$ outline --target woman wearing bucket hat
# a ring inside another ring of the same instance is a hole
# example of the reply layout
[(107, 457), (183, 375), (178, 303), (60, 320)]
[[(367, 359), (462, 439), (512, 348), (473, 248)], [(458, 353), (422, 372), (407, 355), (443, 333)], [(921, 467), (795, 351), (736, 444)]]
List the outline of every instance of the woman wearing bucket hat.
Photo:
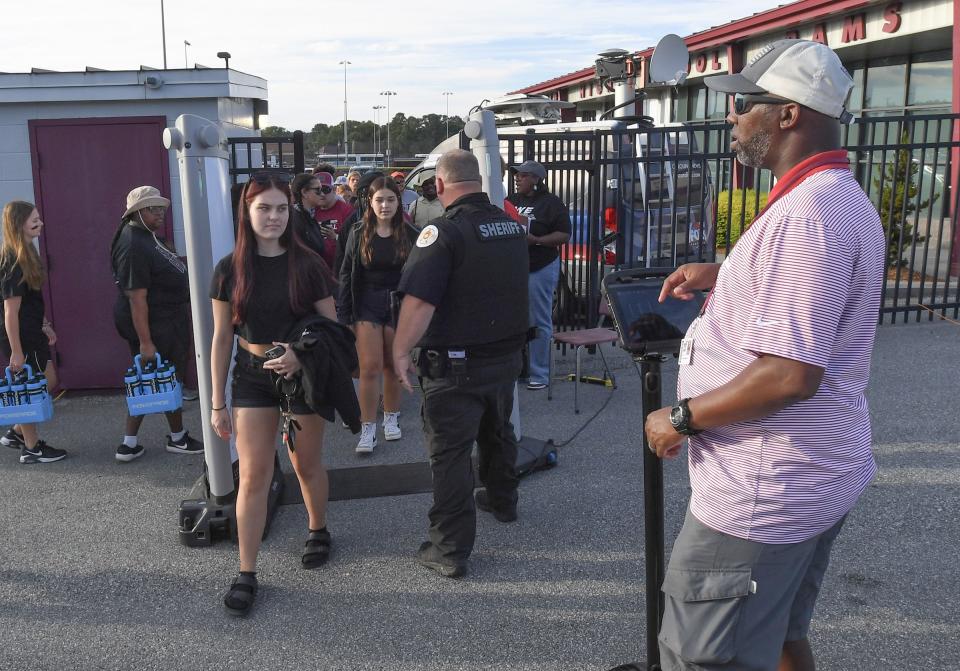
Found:
[[(3, 319), (0, 323), (0, 351), (8, 357), (10, 370), (14, 374), (19, 373), (27, 363), (35, 373), (45, 373), (50, 390), (57, 385), (56, 371), (50, 358), (50, 346), (56, 343), (56, 335), (46, 318), (41, 286), (47, 276), (33, 242), (38, 238), (44, 225), (34, 204), (22, 201), (13, 201), (4, 206), (2, 221), (3, 242), (0, 248), (0, 293), (3, 303)], [(23, 423), (11, 427), (0, 440), (3, 445), (20, 450), (20, 463), (26, 464), (54, 462), (66, 458), (66, 450), (54, 448), (39, 439), (36, 424)]]
[[(142, 186), (131, 190), (126, 199), (126, 208), (111, 245), (111, 262), (113, 274), (119, 293), (114, 309), (114, 320), (118, 333), (126, 340), (133, 355), (139, 354), (143, 361), (153, 361), (157, 354), (173, 363), (178, 371), (185, 371), (190, 345), (190, 321), (189, 284), (185, 265), (175, 253), (157, 238), (156, 231), (162, 228), (166, 211), (171, 203), (154, 186)], [(168, 452), (180, 454), (198, 454), (203, 452), (203, 444), (190, 436), (183, 427), (182, 412), (178, 410), (166, 414), (170, 429), (165, 446)], [(140, 457), (145, 449), (136, 440), (143, 417), (127, 415), (124, 438), (116, 453), (117, 461), (128, 462)]]

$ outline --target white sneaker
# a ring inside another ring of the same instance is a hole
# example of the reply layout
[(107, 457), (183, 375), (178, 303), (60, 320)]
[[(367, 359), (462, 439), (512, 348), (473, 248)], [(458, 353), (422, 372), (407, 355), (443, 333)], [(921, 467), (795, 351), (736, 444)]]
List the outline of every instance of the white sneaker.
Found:
[(356, 452), (362, 454), (369, 454), (373, 452), (377, 444), (376, 431), (376, 422), (366, 422), (362, 424), (361, 436), (356, 448)]
[(401, 440), (402, 434), (399, 424), (399, 412), (392, 413), (384, 412), (383, 431), (385, 440), (390, 441)]

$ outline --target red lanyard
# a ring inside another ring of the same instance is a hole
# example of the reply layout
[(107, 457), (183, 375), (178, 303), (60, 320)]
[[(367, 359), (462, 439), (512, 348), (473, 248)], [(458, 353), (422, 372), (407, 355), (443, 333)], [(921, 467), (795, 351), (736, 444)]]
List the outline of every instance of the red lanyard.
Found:
[[(789, 170), (776, 184), (770, 192), (767, 203), (751, 222), (751, 225), (766, 213), (769, 208), (777, 201), (802, 183), (807, 178), (819, 172), (835, 169), (849, 169), (849, 161), (846, 150), (841, 149), (819, 153), (804, 160)], [(715, 288), (714, 286), (708, 294), (701, 309), (700, 316), (704, 315)]]

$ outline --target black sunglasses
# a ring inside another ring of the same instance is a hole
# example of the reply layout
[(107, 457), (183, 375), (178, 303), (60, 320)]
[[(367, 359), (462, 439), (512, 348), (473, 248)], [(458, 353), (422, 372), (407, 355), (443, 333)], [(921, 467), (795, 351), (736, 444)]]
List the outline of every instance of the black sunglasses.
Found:
[(318, 195), (328, 195), (333, 191), (333, 187), (326, 185), (321, 185), (321, 186), (309, 189), (306, 189), (314, 192)]
[(792, 101), (783, 98), (768, 96), (764, 96), (738, 93), (734, 95), (734, 112), (738, 115), (746, 114), (754, 104), (769, 104), (782, 105), (791, 103)]

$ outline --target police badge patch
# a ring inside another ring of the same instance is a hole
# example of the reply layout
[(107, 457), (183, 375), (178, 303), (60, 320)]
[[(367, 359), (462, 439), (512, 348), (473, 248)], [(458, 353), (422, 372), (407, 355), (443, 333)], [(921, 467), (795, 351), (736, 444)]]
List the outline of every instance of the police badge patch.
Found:
[(416, 241), (417, 247), (427, 247), (433, 244), (438, 238), (438, 230), (435, 225), (429, 224), (421, 232)]

